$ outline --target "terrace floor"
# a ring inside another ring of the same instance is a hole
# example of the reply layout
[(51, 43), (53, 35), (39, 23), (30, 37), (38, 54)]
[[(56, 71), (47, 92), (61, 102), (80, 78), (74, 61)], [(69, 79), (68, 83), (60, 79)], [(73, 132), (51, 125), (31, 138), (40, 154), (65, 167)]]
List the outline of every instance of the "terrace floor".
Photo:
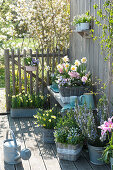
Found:
[[(98, 166), (94, 165), (90, 163), (88, 154), (87, 150), (83, 151), (79, 159), (75, 162), (74, 162), (59, 160), (56, 153), (56, 148), (54, 144), (43, 144), (42, 141), (42, 132), (40, 127), (36, 127), (34, 123), (34, 119), (32, 118), (25, 118), (13, 119), (8, 115), (3, 115), (1, 116), (0, 117), (0, 164), (1, 170), (110, 170), (110, 168), (108, 165)], [(5, 163), (4, 164), (3, 151), (3, 139), (4, 141), (6, 134), (6, 129), (11, 128), (14, 132), (17, 140), (21, 142), (21, 147), (22, 149), (27, 148), (31, 149), (32, 155), (29, 161), (26, 161), (22, 160), (22, 163), (15, 165), (9, 165)]]

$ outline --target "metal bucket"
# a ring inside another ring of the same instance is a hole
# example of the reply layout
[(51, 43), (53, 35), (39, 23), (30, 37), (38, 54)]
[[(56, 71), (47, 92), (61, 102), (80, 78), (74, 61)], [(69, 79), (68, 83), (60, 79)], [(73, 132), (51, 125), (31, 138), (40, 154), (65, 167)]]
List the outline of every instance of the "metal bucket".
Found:
[[(18, 151), (22, 150), (21, 149), (21, 147), (19, 144), (18, 146), (15, 138), (15, 136), (12, 130), (8, 130), (6, 134), (6, 140), (4, 140), (3, 148), (4, 152), (4, 161), (9, 164), (17, 164), (21, 162), (21, 158), (18, 159), (14, 159), (17, 158), (19, 155)], [(12, 137), (12, 139), (8, 139), (9, 135), (9, 131)]]
[(89, 145), (88, 146), (89, 154), (90, 158), (90, 162), (96, 165), (101, 165), (105, 164), (104, 161), (101, 160), (103, 151), (104, 151), (104, 147), (96, 147)]

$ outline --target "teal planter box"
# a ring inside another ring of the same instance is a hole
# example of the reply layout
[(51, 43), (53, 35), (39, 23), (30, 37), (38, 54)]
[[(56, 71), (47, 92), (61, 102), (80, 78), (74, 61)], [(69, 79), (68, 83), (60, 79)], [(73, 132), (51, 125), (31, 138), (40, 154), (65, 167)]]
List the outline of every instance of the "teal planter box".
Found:
[(34, 116), (37, 112), (38, 111), (40, 110), (38, 108), (32, 109), (27, 109), (29, 108), (25, 109), (24, 108), (22, 109), (17, 109), (13, 108), (15, 109), (11, 108), (10, 113), (12, 118), (16, 118), (27, 117), (33, 117), (33, 114)]

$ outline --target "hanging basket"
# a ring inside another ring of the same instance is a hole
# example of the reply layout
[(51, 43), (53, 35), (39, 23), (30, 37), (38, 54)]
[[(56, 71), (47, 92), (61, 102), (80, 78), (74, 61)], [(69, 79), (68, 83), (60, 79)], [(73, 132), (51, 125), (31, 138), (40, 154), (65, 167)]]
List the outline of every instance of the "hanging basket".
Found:
[(28, 71), (36, 71), (37, 67), (35, 66), (25, 66), (27, 72)]

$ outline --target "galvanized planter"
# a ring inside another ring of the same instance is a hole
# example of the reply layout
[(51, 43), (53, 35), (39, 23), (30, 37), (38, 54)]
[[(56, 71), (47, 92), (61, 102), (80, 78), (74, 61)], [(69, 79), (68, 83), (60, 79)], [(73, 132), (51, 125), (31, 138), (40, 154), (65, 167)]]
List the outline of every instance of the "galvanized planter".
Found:
[(70, 96), (80, 96), (84, 94), (82, 93), (85, 93), (89, 91), (90, 87), (79, 86), (77, 87), (60, 87), (59, 90), (60, 96), (63, 103), (70, 103)]
[(12, 118), (16, 118), (25, 117), (33, 117), (33, 115), (35, 115), (39, 109), (38, 108), (32, 109), (27, 109), (29, 108), (23, 109), (15, 109), (11, 108), (10, 113)]
[(113, 158), (111, 156), (110, 160), (111, 166), (111, 170), (113, 170)]
[(56, 143), (57, 151), (57, 152), (59, 159), (61, 159), (71, 161), (76, 161), (79, 157), (81, 153), (82, 149), (83, 146), (79, 144), (75, 145), (64, 144), (60, 143)]
[(98, 147), (92, 146), (88, 144), (88, 148), (89, 152), (90, 162), (96, 165), (101, 165), (105, 164), (104, 161), (100, 160), (101, 157), (102, 159), (102, 154), (105, 148), (103, 147)]
[(43, 143), (55, 143), (54, 138), (55, 140), (54, 135), (54, 129), (49, 129), (43, 128), (43, 132), (42, 130), (43, 134)]
[(35, 66), (24, 66), (26, 67), (26, 71), (36, 71), (37, 67)]

